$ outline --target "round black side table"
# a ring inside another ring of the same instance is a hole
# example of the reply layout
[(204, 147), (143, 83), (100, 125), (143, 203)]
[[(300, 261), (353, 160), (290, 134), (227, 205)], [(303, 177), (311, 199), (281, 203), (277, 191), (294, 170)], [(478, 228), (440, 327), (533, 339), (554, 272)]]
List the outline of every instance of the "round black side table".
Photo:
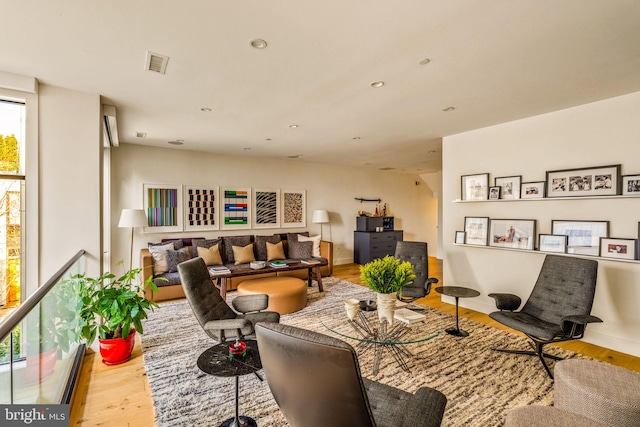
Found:
[(476, 297), (480, 295), (480, 292), (469, 288), (464, 287), (452, 286), (442, 286), (440, 287), (436, 287), (435, 291), (446, 296), (450, 296), (455, 298), (456, 311), (456, 324), (455, 328), (450, 328), (446, 329), (446, 332), (452, 335), (460, 337), (465, 337), (469, 335), (469, 333), (459, 328), (459, 318), (458, 313), (459, 307), (458, 303), (460, 298)]
[(252, 418), (245, 416), (239, 416), (239, 407), (238, 403), (239, 391), (239, 376), (254, 373), (262, 368), (260, 357), (256, 340), (246, 340), (247, 348), (247, 354), (243, 359), (230, 358), (228, 348), (230, 343), (226, 342), (220, 343), (204, 351), (198, 358), (197, 365), (200, 370), (208, 374), (220, 377), (235, 377), (235, 416), (223, 422), (219, 427), (257, 427), (256, 421)]

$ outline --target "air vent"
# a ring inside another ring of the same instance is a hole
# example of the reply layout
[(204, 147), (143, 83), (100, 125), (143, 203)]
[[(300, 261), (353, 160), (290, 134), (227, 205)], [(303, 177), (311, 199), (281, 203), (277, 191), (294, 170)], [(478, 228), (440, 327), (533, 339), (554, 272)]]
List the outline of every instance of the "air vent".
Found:
[(169, 58), (168, 56), (155, 53), (148, 50), (146, 54), (145, 68), (146, 70), (155, 72), (165, 74), (166, 69)]

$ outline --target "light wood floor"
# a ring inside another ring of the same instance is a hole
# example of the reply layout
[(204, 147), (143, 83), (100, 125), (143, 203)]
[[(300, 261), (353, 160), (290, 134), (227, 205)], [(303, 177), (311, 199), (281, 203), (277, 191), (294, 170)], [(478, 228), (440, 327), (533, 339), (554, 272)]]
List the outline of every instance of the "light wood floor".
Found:
[[(100, 357), (89, 350), (85, 359), (71, 410), (70, 426), (131, 426), (140, 427), (153, 426), (155, 416), (151, 393), (144, 366), (139, 339), (135, 338), (137, 342), (131, 361), (121, 365), (109, 367), (102, 364)], [(559, 346), (599, 360), (640, 372), (640, 358), (579, 341), (563, 343)], [(360, 284), (359, 265), (355, 264), (334, 266), (334, 277)], [(494, 321), (485, 314), (460, 307), (459, 315), (487, 325), (511, 331)], [(439, 295), (433, 292), (418, 302), (455, 315), (455, 306), (441, 301)], [(441, 279), (439, 285), (443, 285), (442, 276), (442, 261), (430, 257), (429, 271), (431, 276)]]

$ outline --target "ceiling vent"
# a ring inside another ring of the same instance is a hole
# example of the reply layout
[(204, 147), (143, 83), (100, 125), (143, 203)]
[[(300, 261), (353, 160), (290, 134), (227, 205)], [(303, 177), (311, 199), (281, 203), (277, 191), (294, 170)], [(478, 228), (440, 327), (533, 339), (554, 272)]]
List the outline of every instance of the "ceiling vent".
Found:
[(145, 66), (145, 70), (156, 72), (161, 74), (165, 74), (166, 69), (169, 58), (168, 56), (159, 54), (147, 50), (146, 55)]
[(116, 117), (116, 110), (115, 106), (109, 105), (102, 105), (103, 115), (103, 145), (106, 147), (119, 147), (119, 142)]

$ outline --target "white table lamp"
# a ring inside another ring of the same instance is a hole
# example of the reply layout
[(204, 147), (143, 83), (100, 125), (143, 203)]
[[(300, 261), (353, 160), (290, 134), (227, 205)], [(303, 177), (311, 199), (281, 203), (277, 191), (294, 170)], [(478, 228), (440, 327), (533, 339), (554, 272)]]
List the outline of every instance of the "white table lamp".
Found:
[(322, 224), (331, 222), (329, 220), (329, 215), (327, 210), (315, 210), (312, 217), (312, 223), (319, 223), (321, 226), (321, 241), (322, 239)]
[(132, 259), (133, 245), (134, 229), (137, 227), (144, 227), (148, 226), (148, 222), (147, 218), (146, 213), (143, 209), (123, 209), (120, 218), (119, 222), (118, 227), (123, 228), (131, 227), (130, 261), (129, 271), (132, 269)]

